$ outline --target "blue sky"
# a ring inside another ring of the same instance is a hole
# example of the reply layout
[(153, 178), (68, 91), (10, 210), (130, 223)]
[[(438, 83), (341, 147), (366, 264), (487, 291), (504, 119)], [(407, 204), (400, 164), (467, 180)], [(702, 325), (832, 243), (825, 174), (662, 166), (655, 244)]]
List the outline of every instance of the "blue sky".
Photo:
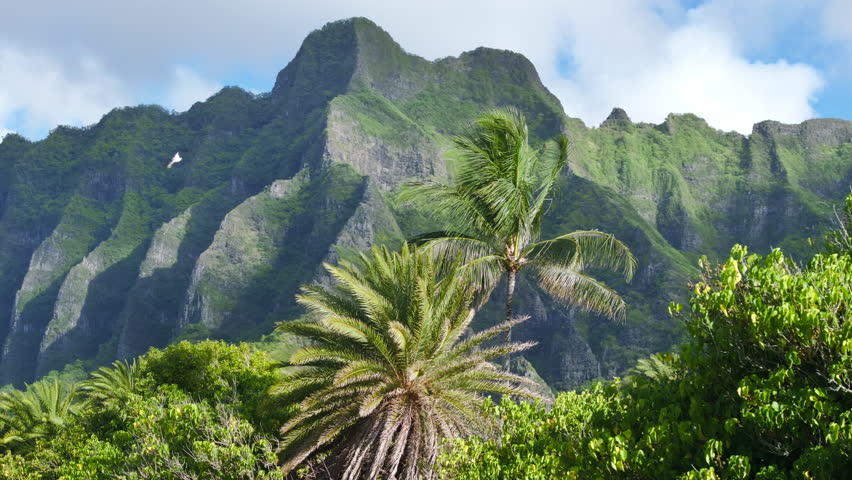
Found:
[(815, 117), (852, 118), (852, 21), (852, 0), (532, 0), (519, 9), (519, 3), (506, 0), (434, 0), (429, 2), (362, 0), (314, 0), (307, 2), (272, 0), (150, 0), (143, 2), (33, 0), (4, 5), (4, 27), (0, 32), (0, 136), (11, 130), (37, 140), (58, 124), (89, 125), (116, 106), (157, 103), (180, 112), (228, 84), (258, 92), (269, 90), (278, 71), (292, 58), (305, 35), (329, 21), (354, 16), (367, 16), (384, 28), (408, 51), (430, 59), (454, 55), (481, 45), (518, 51), (533, 60), (545, 85), (559, 97), (567, 113), (596, 127), (615, 105), (624, 108), (635, 121), (662, 122), (667, 114), (690, 112), (703, 117), (714, 127), (749, 134), (752, 124), (767, 118), (792, 123)]

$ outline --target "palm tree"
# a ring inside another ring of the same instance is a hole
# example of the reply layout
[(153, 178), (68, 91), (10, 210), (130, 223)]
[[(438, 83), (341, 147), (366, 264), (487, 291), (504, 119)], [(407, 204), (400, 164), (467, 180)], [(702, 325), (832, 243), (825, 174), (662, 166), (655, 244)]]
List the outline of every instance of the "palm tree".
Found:
[[(550, 201), (556, 181), (568, 158), (568, 145), (564, 135), (539, 151), (531, 147), (525, 118), (518, 110), (509, 108), (488, 111), (465, 132), (452, 139), (458, 158), (457, 174), (453, 185), (446, 185), (426, 180), (409, 181), (404, 185), (401, 200), (427, 207), (431, 213), (447, 218), (450, 230), (420, 235), (413, 241), (429, 245), (438, 256), (451, 263), (461, 257), (463, 266), (471, 270), (484, 304), (502, 275), (507, 276), (505, 318), (511, 319), (517, 274), (523, 269), (534, 271), (541, 287), (560, 300), (619, 320), (624, 315), (625, 303), (617, 293), (600, 281), (586, 274), (587, 268), (601, 268), (619, 271), (629, 282), (636, 268), (636, 260), (627, 246), (612, 235), (593, 230), (571, 232), (548, 240), (539, 240), (542, 220)], [(511, 341), (511, 330), (507, 330), (506, 341)]]
[(315, 321), (282, 322), (277, 329), (309, 338), (313, 344), (293, 353), (283, 381), (273, 391), (300, 406), (298, 413), (282, 427), (284, 468), (288, 473), (321, 450), (330, 451), (327, 461), (335, 478), (349, 479), (368, 478), (405, 479), (432, 478), (430, 466), (437, 456), (441, 439), (485, 433), (489, 425), (480, 409), (485, 392), (534, 398), (530, 381), (495, 368), (488, 360), (529, 348), (532, 343), (482, 345), (525, 319), (514, 319), (463, 339), (475, 312), (470, 307), (474, 293), (469, 283), (457, 266), (439, 277), (432, 253), (403, 246), (401, 252), (390, 253), (386, 248), (374, 248), (371, 257), (361, 255), (362, 269), (343, 261), (339, 267), (324, 265), (336, 282), (336, 287), (304, 286), (297, 300), (314, 315)]
[(825, 236), (825, 241), (826, 249), (829, 254), (848, 254), (852, 255), (852, 193), (845, 198), (845, 205), (841, 212), (834, 206), (834, 216), (833, 221), (835, 229), (829, 231)]
[(676, 353), (660, 353), (653, 354), (646, 358), (640, 358), (637, 362), (636, 366), (629, 370), (628, 378), (633, 377), (646, 377), (653, 380), (660, 381), (672, 381), (676, 380), (684, 373), (684, 369), (681, 365), (681, 361), (680, 356)]
[(39, 381), (29, 386), (25, 392), (17, 390), (0, 394), (0, 424), (5, 424), (4, 430), (0, 432), (0, 445), (10, 449), (19, 449), (33, 446), (36, 440), (43, 438), (51, 438), (70, 423), (79, 411), (79, 406), (75, 401), (77, 390), (75, 386), (65, 387), (56, 379)]
[(138, 373), (138, 367), (135, 360), (130, 363), (126, 361), (113, 361), (112, 368), (106, 367), (101, 367), (96, 371), (92, 373), (90, 378), (82, 383), (80, 389), (88, 399), (88, 401), (107, 407), (120, 406), (126, 402), (129, 396), (137, 391)]

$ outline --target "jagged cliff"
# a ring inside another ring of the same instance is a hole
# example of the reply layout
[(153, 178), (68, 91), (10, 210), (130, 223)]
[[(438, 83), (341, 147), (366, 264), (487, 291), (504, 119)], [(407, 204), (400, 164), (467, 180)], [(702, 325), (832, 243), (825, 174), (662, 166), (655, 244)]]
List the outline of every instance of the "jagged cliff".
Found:
[[(514, 105), (526, 112), (536, 141), (567, 133), (573, 145), (569, 171), (562, 178), (544, 228), (547, 236), (579, 228), (600, 228), (630, 243), (641, 263), (632, 286), (608, 279), (631, 303), (627, 322), (619, 326), (557, 304), (529, 283), (520, 282), (517, 311), (533, 316), (517, 335), (541, 342), (527, 357), (546, 382), (567, 389), (598, 376), (615, 374), (640, 355), (669, 348), (679, 340), (680, 326), (665, 316), (665, 304), (684, 293), (698, 254), (720, 257), (735, 242), (751, 244), (757, 251), (780, 245), (799, 255), (808, 255), (805, 238), (817, 236), (828, 219), (829, 205), (848, 192), (852, 178), (852, 122), (816, 119), (796, 126), (762, 121), (749, 136), (717, 131), (695, 115), (671, 115), (660, 125), (635, 123), (619, 108), (597, 129), (568, 116), (542, 84), (530, 61), (515, 53), (483, 48), (432, 62), (406, 53), (386, 32), (364, 18), (336, 22), (310, 34), (269, 93), (256, 96), (231, 86), (179, 115), (154, 106), (116, 109), (90, 128), (59, 127), (39, 143), (9, 134), (0, 147), (0, 383), (22, 383), (77, 358), (96, 363), (134, 355), (181, 338), (255, 339), (270, 331), (274, 322), (302, 314), (292, 298), (302, 282), (327, 282), (320, 263), (352, 258), (373, 243), (398, 246), (406, 237), (439, 227), (426, 211), (415, 211), (396, 202), (396, 189), (406, 177), (451, 177), (452, 163), (444, 157), (450, 135), (489, 106)], [(499, 316), (499, 297), (477, 319), (479, 328)], [(170, 170), (163, 166), (179, 150), (186, 160)]]

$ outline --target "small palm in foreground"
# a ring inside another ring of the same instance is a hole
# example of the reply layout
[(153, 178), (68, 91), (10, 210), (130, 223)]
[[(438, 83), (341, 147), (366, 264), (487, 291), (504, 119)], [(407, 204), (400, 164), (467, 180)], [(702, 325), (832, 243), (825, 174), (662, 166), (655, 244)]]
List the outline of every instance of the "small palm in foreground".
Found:
[(0, 395), (0, 424), (4, 424), (0, 436), (0, 445), (15, 450), (25, 449), (32, 446), (36, 440), (43, 438), (51, 438), (71, 422), (78, 411), (79, 405), (74, 402), (77, 392), (76, 387), (64, 388), (57, 379), (40, 381), (29, 386), (26, 392), (16, 390)]
[(135, 360), (130, 363), (126, 361), (113, 361), (112, 368), (102, 367), (91, 374), (91, 378), (81, 384), (81, 391), (88, 397), (88, 401), (95, 403), (101, 406), (116, 407), (123, 405), (132, 393), (136, 393), (138, 378), (138, 367)]
[[(512, 305), (517, 273), (523, 269), (532, 270), (537, 276), (539, 285), (556, 297), (569, 303), (618, 319), (624, 316), (625, 303), (615, 291), (585, 273), (586, 268), (604, 268), (621, 272), (627, 280), (631, 280), (637, 261), (626, 245), (611, 235), (597, 231), (576, 231), (543, 241), (539, 240), (543, 217), (559, 174), (567, 162), (567, 139), (563, 136), (540, 151), (530, 147), (526, 122), (522, 114), (513, 109), (489, 110), (469, 131), (452, 139), (459, 158), (458, 172), (453, 186), (422, 180), (408, 182), (403, 189), (402, 199), (423, 206), (448, 219), (450, 230), (420, 236), (416, 241), (431, 246), (439, 257), (451, 261), (461, 258), (465, 268), (470, 269), (484, 301), (505, 272), (507, 279), (506, 319), (512, 318)], [(508, 331), (506, 341), (512, 339)]]
[(338, 284), (332, 289), (307, 285), (297, 300), (316, 316), (316, 322), (289, 322), (280, 324), (278, 329), (310, 338), (313, 344), (292, 354), (290, 368), (276, 392), (300, 405), (300, 412), (282, 427), (285, 471), (291, 471), (323, 447), (330, 447), (329, 462), (334, 478), (353, 479), (363, 478), (406, 479), (429, 478), (442, 439), (483, 433), (487, 426), (480, 409), (485, 393), (534, 397), (525, 378), (499, 371), (488, 360), (531, 347), (530, 343), (487, 346), (483, 344), (523, 320), (516, 319), (462, 339), (474, 316), (470, 304), (474, 295), (468, 281), (456, 267), (439, 278), (430, 252), (404, 248), (398, 253), (376, 248), (370, 258), (362, 255), (363, 269), (342, 261), (341, 267), (325, 266)]

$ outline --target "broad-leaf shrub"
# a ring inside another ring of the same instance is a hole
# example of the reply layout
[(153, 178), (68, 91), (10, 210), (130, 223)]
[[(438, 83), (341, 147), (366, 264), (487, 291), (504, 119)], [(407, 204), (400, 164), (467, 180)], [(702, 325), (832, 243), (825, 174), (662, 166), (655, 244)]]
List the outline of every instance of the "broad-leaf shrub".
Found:
[[(3, 409), (4, 418), (30, 418), (30, 410), (44, 418), (25, 431), (29, 448), (23, 450), (16, 444), (0, 443), (0, 479), (83, 480), (108, 478), (165, 480), (208, 479), (258, 480), (283, 477), (278, 466), (278, 441), (266, 432), (268, 423), (277, 424), (286, 412), (262, 418), (263, 410), (258, 408), (271, 400), (265, 391), (275, 378), (266, 355), (244, 346), (228, 345), (222, 342), (202, 342), (198, 344), (183, 343), (150, 352), (139, 359), (140, 370), (121, 363), (95, 372), (71, 405), (75, 413), (61, 422), (51, 419), (44, 409), (20, 409)], [(0, 433), (20, 435), (23, 428), (13, 431), (2, 424)], [(49, 419), (49, 434), (35, 435)], [(31, 390), (36, 391), (54, 383), (38, 382)], [(27, 394), (12, 392), (16, 398)]]
[(477, 439), (452, 443), (441, 459), (441, 474), (446, 478), (473, 479), (545, 478), (728, 479), (847, 478), (852, 468), (852, 317), (852, 260), (847, 256), (817, 256), (803, 270), (793, 265), (777, 249), (763, 259), (737, 246), (728, 261), (715, 271), (706, 266), (703, 280), (695, 285), (686, 324), (690, 337), (680, 356), (658, 357), (655, 361), (664, 375), (641, 374), (595, 387), (583, 393), (562, 393), (551, 408), (505, 401), (490, 412), (503, 420), (501, 441), (491, 443)]
[(152, 349), (143, 357), (142, 374), (149, 377), (155, 384), (173, 384), (191, 395), (194, 399), (233, 404), (242, 414), (264, 426), (264, 430), (274, 431), (287, 416), (286, 408), (280, 408), (268, 394), (269, 389), (278, 379), (276, 364), (263, 352), (253, 349), (247, 344), (231, 345), (221, 341), (206, 340), (195, 344), (185, 341), (170, 346), (162, 350)]
[(276, 441), (257, 433), (252, 425), (227, 406), (194, 401), (187, 394), (172, 386), (165, 386), (152, 396), (131, 395), (118, 414), (120, 418), (113, 429), (91, 429), (80, 423), (65, 430), (53, 438), (40, 440), (32, 454), (25, 457), (0, 457), (0, 478), (28, 478), (74, 480), (84, 480), (105, 478), (179, 480), (190, 478), (205, 479), (253, 479), (282, 478), (277, 471)]

